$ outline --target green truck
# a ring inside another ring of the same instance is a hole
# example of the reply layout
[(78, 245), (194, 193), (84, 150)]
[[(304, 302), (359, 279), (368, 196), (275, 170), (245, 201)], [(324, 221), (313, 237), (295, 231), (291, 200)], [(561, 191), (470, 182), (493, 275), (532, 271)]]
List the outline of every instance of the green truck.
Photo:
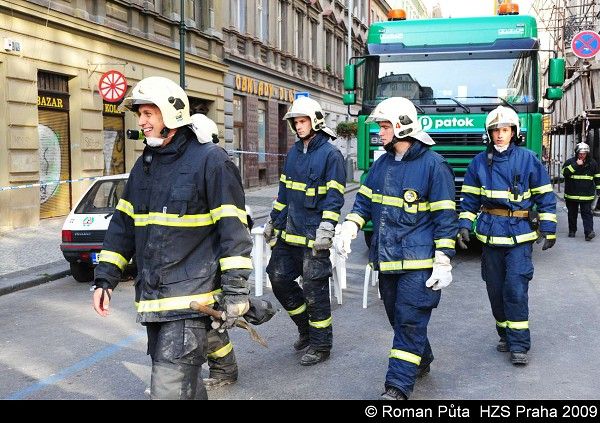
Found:
[[(365, 120), (379, 102), (387, 97), (398, 96), (410, 99), (416, 106), (422, 126), (436, 142), (433, 149), (446, 157), (454, 170), (458, 207), (461, 188), (467, 166), (475, 155), (486, 148), (483, 137), (486, 114), (501, 104), (513, 108), (520, 117), (523, 145), (541, 155), (543, 108), (540, 108), (540, 52), (536, 20), (532, 16), (510, 15), (488, 16), (490, 17), (411, 20), (399, 20), (373, 23), (369, 28), (366, 55), (359, 57), (353, 57), (345, 68), (344, 83), (344, 104), (349, 106), (357, 103), (358, 91), (362, 106), (358, 115), (357, 152), (357, 165), (365, 177), (374, 160), (384, 153), (376, 124), (366, 124)], [(564, 59), (551, 58), (549, 62), (548, 87), (543, 97), (550, 100), (561, 99), (565, 68)], [(365, 237), (369, 243), (371, 226), (365, 225)]]

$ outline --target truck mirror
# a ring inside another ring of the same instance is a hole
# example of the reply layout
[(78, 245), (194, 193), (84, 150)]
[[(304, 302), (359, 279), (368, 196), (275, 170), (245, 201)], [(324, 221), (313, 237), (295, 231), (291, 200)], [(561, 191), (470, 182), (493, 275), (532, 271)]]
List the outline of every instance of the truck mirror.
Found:
[(544, 98), (548, 100), (558, 100), (562, 99), (563, 95), (563, 91), (562, 88), (552, 87), (548, 88), (547, 88), (545, 93)]
[(354, 91), (355, 89), (355, 77), (356, 69), (354, 64), (349, 64), (344, 66), (344, 90), (349, 91)]
[(549, 60), (548, 79), (548, 85), (552, 87), (562, 86), (565, 80), (565, 62), (564, 58), (553, 58)]
[(343, 104), (346, 105), (352, 105), (356, 104), (356, 97), (355, 93), (345, 93), (343, 96)]

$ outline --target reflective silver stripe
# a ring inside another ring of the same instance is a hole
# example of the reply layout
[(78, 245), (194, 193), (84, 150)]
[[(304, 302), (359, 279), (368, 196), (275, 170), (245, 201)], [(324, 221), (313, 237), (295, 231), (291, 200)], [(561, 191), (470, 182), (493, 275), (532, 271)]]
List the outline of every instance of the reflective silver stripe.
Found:
[(467, 219), (471, 221), (474, 221), (477, 216), (476, 214), (470, 212), (464, 211), (459, 214), (459, 219)]
[(430, 208), (432, 212), (440, 210), (454, 210), (456, 209), (456, 205), (454, 201), (452, 200), (441, 200), (443, 201), (429, 202)]
[(528, 322), (529, 321), (506, 321), (506, 324), (508, 328), (518, 330), (522, 330), (529, 329)]
[(322, 219), (329, 219), (334, 221), (338, 223), (340, 215), (341, 214), (330, 211), (323, 211), (322, 217), (324, 218)]
[(287, 205), (276, 201), (273, 206), (274, 209), (278, 211), (279, 211), (283, 210), (286, 206)]
[(122, 272), (128, 264), (128, 261), (119, 253), (107, 250), (101, 250), (98, 259), (99, 262), (107, 262), (116, 265)]
[(507, 327), (507, 323), (506, 321), (502, 322), (496, 321), (496, 324), (498, 327), (505, 328)]
[(332, 322), (332, 318), (330, 315), (330, 317), (324, 320), (320, 321), (310, 321), (309, 319), (309, 325), (315, 328), (321, 329), (324, 328), (331, 326)]
[(228, 217), (234, 217), (239, 219), (242, 223), (247, 224), (247, 212), (244, 210), (239, 208), (234, 205), (230, 204), (224, 204), (219, 207), (209, 211), (214, 223), (218, 222), (221, 218)]
[(594, 198), (594, 196), (576, 196), (572, 195), (564, 194), (564, 198), (569, 199), (585, 201), (592, 201)]
[(570, 178), (575, 179), (587, 180), (591, 180), (595, 177), (592, 176), (584, 175), (571, 175)]
[(418, 366), (421, 362), (421, 357), (415, 354), (406, 351), (395, 349), (391, 349), (390, 351), (389, 358), (393, 358), (409, 362), (414, 364)]
[(129, 202), (123, 199), (120, 199), (116, 207), (116, 209), (121, 211), (126, 214), (132, 218), (134, 218), (134, 210), (133, 205)]
[(445, 248), (449, 248), (451, 249), (455, 248), (455, 240), (451, 239), (439, 239), (434, 241), (436, 248), (436, 249)]
[(151, 300), (146, 300), (135, 303), (136, 309), (138, 313), (151, 312), (157, 312), (173, 310), (189, 309), (189, 305), (193, 300), (204, 305), (209, 305), (215, 303), (214, 295), (222, 291), (218, 289), (208, 293), (185, 296), (166, 298)]
[(372, 196), (372, 190), (366, 186), (365, 185), (361, 185), (358, 192), (359, 193), (366, 196), (366, 197), (371, 198)]
[(548, 221), (557, 222), (557, 215), (553, 213), (539, 213), (539, 216), (540, 220), (544, 220)]
[(351, 213), (346, 216), (346, 220), (348, 220), (358, 224), (359, 228), (362, 228), (365, 223), (366, 223), (364, 219), (359, 215), (355, 213)]
[(341, 184), (338, 182), (334, 180), (331, 180), (326, 183), (327, 190), (328, 189), (334, 189), (338, 190), (341, 194), (344, 194), (345, 191), (345, 187)]
[(531, 191), (527, 191), (520, 195), (516, 197), (509, 191), (490, 190), (486, 190), (482, 188), (481, 194), (489, 198), (496, 199), (506, 199), (512, 202), (520, 202), (531, 197), (532, 194)]
[(407, 260), (384, 262), (380, 262), (379, 266), (381, 271), (408, 270), (413, 270), (431, 268), (433, 267), (433, 258), (429, 259), (415, 260)]
[(305, 303), (293, 310), (289, 310), (288, 313), (291, 317), (292, 316), (300, 314), (305, 311), (307, 307)]
[(533, 195), (537, 195), (542, 194), (549, 192), (552, 192), (552, 188), (551, 184), (548, 184), (537, 187), (531, 188), (531, 192)]
[(213, 359), (225, 357), (227, 355), (233, 350), (233, 346), (231, 342), (230, 342), (226, 344), (226, 345), (219, 349), (211, 353), (208, 353), (206, 357), (211, 358)]
[(466, 185), (463, 184), (462, 189), (461, 188), (462, 193), (468, 193), (477, 195), (481, 195), (481, 188), (479, 187), (477, 187)]
[(224, 271), (232, 269), (253, 269), (251, 258), (240, 256), (234, 256), (232, 257), (226, 257), (219, 260), (221, 271)]

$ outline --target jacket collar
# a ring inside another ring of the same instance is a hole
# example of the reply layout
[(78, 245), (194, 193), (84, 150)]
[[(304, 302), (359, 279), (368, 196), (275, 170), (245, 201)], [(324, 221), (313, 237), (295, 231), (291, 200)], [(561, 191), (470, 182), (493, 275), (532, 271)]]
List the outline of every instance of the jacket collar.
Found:
[(191, 129), (186, 126), (177, 129), (177, 131), (173, 137), (172, 141), (164, 147), (145, 147), (151, 150), (155, 154), (160, 155), (166, 159), (169, 158), (175, 159), (184, 153), (187, 148), (190, 139), (195, 139), (191, 130)]
[[(311, 152), (311, 151), (315, 150), (324, 144), (329, 141), (330, 136), (320, 131), (318, 131), (315, 136), (315, 137), (310, 140), (308, 145), (307, 152)], [(304, 142), (299, 139), (295, 144), (296, 148), (301, 152), (305, 151), (304, 150)]]
[[(402, 161), (414, 160), (427, 151), (429, 147), (421, 142), (413, 139), (412, 144), (406, 152), (402, 158)], [(395, 153), (391, 153), (387, 153), (391, 158), (395, 157)]]

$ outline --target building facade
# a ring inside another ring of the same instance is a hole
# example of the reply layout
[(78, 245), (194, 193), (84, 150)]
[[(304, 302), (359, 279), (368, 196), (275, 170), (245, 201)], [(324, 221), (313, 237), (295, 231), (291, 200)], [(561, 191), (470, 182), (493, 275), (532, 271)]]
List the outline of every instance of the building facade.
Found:
[[(76, 180), (129, 171), (142, 150), (143, 143), (124, 139), (124, 130), (137, 128), (137, 120), (132, 113), (119, 113), (116, 108), (117, 102), (104, 102), (99, 92), (98, 82), (106, 71), (117, 71), (127, 79), (127, 90), (144, 77), (158, 75), (179, 81), (179, 44), (180, 0), (56, 0), (0, 0), (0, 33), (4, 48), (0, 54), (0, 197), (0, 227), (36, 226), (41, 218), (66, 215), (89, 184), (89, 180), (70, 183), (48, 183), (59, 180)], [(216, 8), (213, 0), (186, 0), (184, 14), (186, 26), (186, 90), (191, 100), (192, 110), (204, 112), (222, 126), (224, 119), (223, 85), (227, 68), (222, 64), (223, 42), (220, 27), (222, 7)], [(20, 188), (28, 184), (35, 184), (28, 188)]]
[(225, 79), (224, 101), (225, 107), (225, 134), (226, 148), (236, 151), (234, 159), (240, 168), (245, 186), (250, 187), (274, 183), (278, 180), (285, 156), (295, 139), (286, 122), (282, 120), (297, 92), (307, 92), (322, 105), (327, 125), (334, 129), (339, 121), (347, 120), (347, 108), (342, 102), (344, 65), (348, 63), (348, 30), (352, 36), (352, 56), (358, 56), (364, 51), (369, 14), (368, 0), (356, 0), (350, 30), (348, 23), (347, 1), (332, 0), (225, 0), (223, 34), (225, 45), (224, 63), (229, 67)]

